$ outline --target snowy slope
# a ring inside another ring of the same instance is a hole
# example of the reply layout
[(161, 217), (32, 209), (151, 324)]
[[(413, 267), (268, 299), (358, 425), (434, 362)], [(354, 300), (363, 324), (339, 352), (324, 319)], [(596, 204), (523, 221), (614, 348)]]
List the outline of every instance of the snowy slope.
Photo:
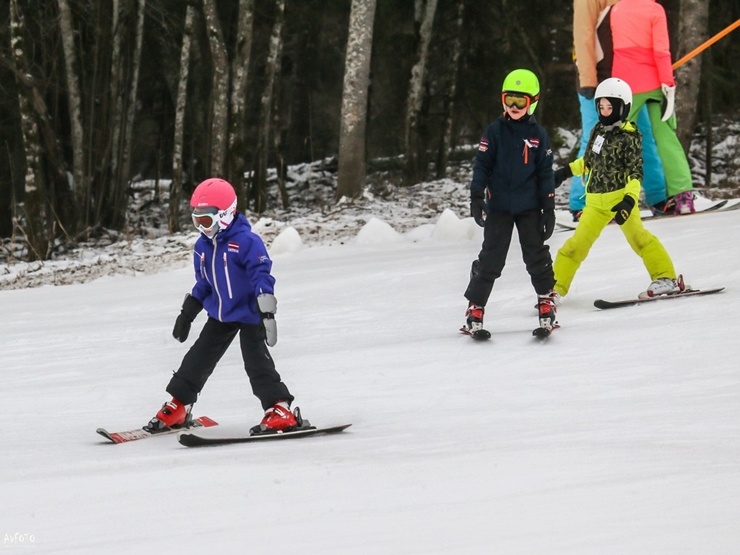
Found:
[[(10, 553), (133, 554), (153, 553), (466, 554), (733, 554), (740, 544), (740, 386), (737, 308), (740, 304), (740, 212), (649, 221), (692, 286), (727, 286), (723, 294), (602, 312), (592, 308), (594, 298), (623, 298), (644, 289), (649, 280), (615, 225), (606, 228), (558, 311), (562, 328), (544, 345), (529, 335), (536, 322), (534, 296), (515, 241), (504, 274), (495, 287), (486, 318), (493, 340), (478, 344), (456, 332), (463, 319), (468, 270), (480, 247), (480, 229), (446, 211), (437, 223), (400, 235), (379, 220), (370, 220), (346, 246), (302, 248), (289, 240), (274, 254), (280, 339), (272, 354), (304, 415), (316, 424), (354, 423), (343, 435), (268, 444), (186, 449), (172, 436), (121, 445), (103, 444), (94, 428), (126, 429), (144, 424), (167, 397), (163, 389), (187, 349), (169, 336), (192, 275), (188, 264), (157, 274), (105, 277), (86, 284), (0, 291), (2, 352), (0, 395), (4, 426), (0, 427), (0, 541)], [(195, 411), (222, 422), (212, 433), (243, 432), (260, 418), (259, 404), (252, 395), (235, 345), (210, 379)], [(550, 240), (554, 253), (570, 233), (562, 231)]]

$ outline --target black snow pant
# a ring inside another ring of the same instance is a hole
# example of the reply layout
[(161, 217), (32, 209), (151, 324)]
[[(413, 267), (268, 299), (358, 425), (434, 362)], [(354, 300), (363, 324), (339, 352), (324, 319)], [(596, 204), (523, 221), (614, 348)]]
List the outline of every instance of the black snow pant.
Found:
[(473, 262), (470, 279), (465, 295), (468, 300), (480, 306), (486, 306), (496, 279), (500, 277), (506, 261), (514, 226), (516, 225), (524, 263), (531, 278), (531, 282), (536, 292), (544, 295), (551, 291), (555, 283), (549, 246), (544, 243), (540, 228), (540, 210), (533, 210), (514, 215), (506, 212), (491, 212), (485, 220), (483, 245), (477, 260)]
[(294, 398), (289, 392), (275, 368), (274, 362), (265, 343), (265, 331), (263, 325), (248, 325), (237, 323), (225, 323), (209, 317), (198, 338), (184, 357), (180, 367), (174, 374), (166, 389), (168, 393), (185, 405), (194, 403), (214, 369), (238, 333), (245, 370), (249, 378), (254, 395), (259, 398), (264, 410), (281, 401), (292, 402)]

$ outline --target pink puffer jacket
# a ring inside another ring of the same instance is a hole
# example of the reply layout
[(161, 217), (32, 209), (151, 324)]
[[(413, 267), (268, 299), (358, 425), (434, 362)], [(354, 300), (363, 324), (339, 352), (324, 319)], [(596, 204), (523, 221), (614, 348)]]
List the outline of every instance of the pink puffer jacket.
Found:
[(671, 60), (670, 47), (666, 17), (663, 7), (654, 0), (620, 0), (611, 10), (611, 25), (614, 55), (612, 76), (620, 78), (627, 82), (635, 94), (659, 89), (662, 84), (675, 86)]

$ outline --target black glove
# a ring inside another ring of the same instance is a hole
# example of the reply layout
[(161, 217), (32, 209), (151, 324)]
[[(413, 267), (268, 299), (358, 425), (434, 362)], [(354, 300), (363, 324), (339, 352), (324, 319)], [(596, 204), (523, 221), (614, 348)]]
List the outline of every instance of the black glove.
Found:
[(272, 348), (277, 342), (277, 327), (275, 318), (275, 314), (277, 309), (277, 301), (273, 294), (259, 294), (257, 298), (258, 307), (262, 316), (266, 334), (265, 343)]
[(556, 189), (562, 184), (564, 180), (572, 176), (573, 174), (570, 167), (567, 163), (564, 167), (559, 168), (554, 171), (554, 185)]
[(555, 215), (555, 197), (553, 192), (542, 195), (540, 199), (541, 213), (539, 219), (539, 229), (543, 242), (550, 238), (554, 230), (556, 218)]
[(196, 316), (200, 313), (203, 308), (202, 304), (196, 298), (189, 294), (187, 294), (184, 300), (181, 311), (176, 320), (172, 333), (174, 338), (182, 343), (187, 339), (190, 331), (191, 325)]
[(591, 100), (594, 98), (595, 94), (596, 87), (583, 87), (579, 89), (578, 94), (589, 100)]
[(481, 190), (471, 190), (471, 196), (470, 207), (471, 215), (478, 226), (483, 227), (485, 223), (485, 219), (483, 215), (488, 213), (488, 209), (485, 197), (485, 191)]
[(540, 216), (539, 224), (543, 242), (547, 240), (552, 236), (555, 226), (556, 218), (554, 210), (544, 210)]
[(631, 212), (635, 205), (635, 201), (633, 197), (628, 195), (625, 195), (622, 201), (621, 201), (610, 209), (616, 213), (614, 219), (619, 226), (623, 225), (628, 218)]

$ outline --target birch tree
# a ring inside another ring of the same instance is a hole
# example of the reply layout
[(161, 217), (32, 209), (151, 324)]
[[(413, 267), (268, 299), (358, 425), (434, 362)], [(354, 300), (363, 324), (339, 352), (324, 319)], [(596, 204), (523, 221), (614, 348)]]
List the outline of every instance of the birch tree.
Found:
[(406, 185), (413, 185), (423, 176), (426, 156), (420, 151), (425, 146), (421, 144), (419, 132), (420, 117), (425, 97), (424, 90), (429, 50), (437, 4), (437, 0), (426, 0), (423, 11), (419, 33), (419, 41), (416, 62), (412, 69), (407, 100), (404, 139), (406, 162), (404, 181)]
[(228, 58), (221, 25), (218, 16), (216, 0), (203, 0), (203, 4), (207, 35), (212, 62), (212, 100), (211, 121), (210, 176), (224, 176), (224, 164), (227, 142), (229, 71)]
[(180, 231), (180, 206), (182, 198), (183, 170), (183, 147), (185, 114), (187, 102), (187, 89), (193, 28), (195, 10), (191, 5), (187, 6), (180, 56), (180, 63), (178, 84), (175, 105), (175, 118), (173, 148), (173, 174), (169, 205), (168, 226), (169, 231), (173, 233)]
[[(696, 122), (697, 112), (696, 108), (701, 77), (702, 63), (700, 54), (676, 69), (676, 118), (678, 123), (677, 134), (686, 152), (688, 149)], [(682, 0), (680, 4), (677, 58), (682, 57), (708, 39), (708, 22), (709, 0)]]
[(252, 40), (253, 36), (254, 0), (240, 0), (235, 50), (231, 68), (231, 90), (227, 168), (227, 179), (235, 187), (239, 204), (242, 208), (246, 198), (245, 178), (247, 146), (246, 135), (246, 103)]
[(20, 81), (18, 89), (21, 126), (25, 156), (24, 197), (18, 203), (18, 215), (13, 226), (24, 234), (29, 248), (28, 260), (37, 260), (46, 258), (49, 245), (50, 233), (48, 229), (46, 203), (46, 189), (44, 175), (42, 168), (42, 152), (40, 134), (32, 102), (43, 102), (33, 83), (33, 79), (26, 56), (26, 49), (23, 37), (26, 32), (24, 16), (17, 0), (11, 0), (10, 10), (11, 48), (17, 77)]
[(373, 34), (376, 5), (376, 0), (352, 0), (345, 60), (339, 145), (338, 185), (336, 195), (337, 200), (343, 197), (357, 198), (361, 195), (366, 176), (366, 135), (367, 113)]
[(457, 79), (461, 55), (465, 5), (465, 0), (457, 0), (457, 6), (450, 57), (448, 82), (444, 96), (444, 120), (441, 143), (436, 164), (436, 178), (440, 179), (445, 176), (449, 157), (449, 153), (453, 145), (453, 132), (455, 100), (457, 88)]
[(111, 101), (110, 128), (111, 146), (110, 155), (110, 183), (105, 195), (101, 195), (97, 209), (96, 221), (115, 228), (118, 224), (116, 207), (119, 198), (123, 198), (123, 186), (120, 179), (120, 152), (121, 130), (123, 125), (124, 101), (124, 96), (122, 84), (123, 78), (123, 63), (121, 51), (122, 36), (121, 13), (121, 8), (119, 0), (113, 0), (111, 27), (113, 31), (112, 41), (109, 89), (109, 96)]
[(269, 139), (271, 127), (271, 110), (273, 102), (273, 93), (282, 51), (285, 4), (285, 0), (277, 0), (275, 7), (275, 17), (272, 29), (266, 66), (265, 84), (261, 98), (260, 107), (260, 117), (258, 143), (256, 151), (256, 165), (253, 177), (251, 198), (254, 203), (253, 207), (256, 212), (262, 212), (266, 207), (266, 190), (268, 151), (270, 143)]
[(69, 114), (71, 133), (73, 180), (77, 204), (82, 210), (83, 226), (88, 226), (90, 193), (89, 188), (89, 180), (86, 172), (85, 149), (85, 136), (82, 118), (82, 97), (79, 82), (80, 78), (77, 68), (77, 56), (74, 37), (74, 28), (71, 11), (67, 0), (57, 0), (60, 15), (59, 21), (64, 59)]

